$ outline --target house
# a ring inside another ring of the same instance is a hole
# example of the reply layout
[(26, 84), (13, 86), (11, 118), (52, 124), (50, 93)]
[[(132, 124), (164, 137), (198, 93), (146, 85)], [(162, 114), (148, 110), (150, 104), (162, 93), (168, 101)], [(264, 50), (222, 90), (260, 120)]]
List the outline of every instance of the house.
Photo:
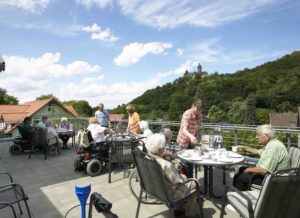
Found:
[(40, 100), (35, 101), (27, 102), (21, 105), (0, 105), (0, 129), (4, 129), (7, 134), (12, 134), (12, 136), (17, 136), (19, 134), (16, 128), (16, 124), (22, 122), (26, 116), (30, 116), (32, 118), (33, 124), (37, 124), (41, 120), (42, 116), (49, 116), (47, 117), (54, 120), (63, 117), (74, 118), (78, 116), (77, 113), (73, 107), (69, 105), (63, 105), (53, 98), (48, 99)]
[(109, 117), (111, 122), (114, 122), (123, 120), (125, 116), (124, 114), (110, 114)]
[(270, 113), (269, 115), (270, 125), (274, 126), (278, 126), (285, 127), (294, 128), (298, 127), (300, 122), (299, 120), (300, 108), (298, 113), (291, 112), (281, 113)]

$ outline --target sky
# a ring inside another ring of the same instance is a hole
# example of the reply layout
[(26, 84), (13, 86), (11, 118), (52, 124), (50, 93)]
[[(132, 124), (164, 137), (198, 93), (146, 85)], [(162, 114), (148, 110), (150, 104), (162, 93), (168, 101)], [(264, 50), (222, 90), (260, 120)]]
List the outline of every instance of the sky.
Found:
[(0, 87), (6, 89), (8, 94), (17, 97), (20, 103), (33, 100), (42, 95), (52, 94), (61, 100), (86, 100), (93, 108), (102, 101), (106, 108), (112, 109), (119, 105), (128, 103), (148, 90), (172, 81), (181, 76), (187, 70), (191, 72), (196, 71), (198, 64), (202, 65), (203, 70), (209, 73), (232, 73), (245, 68), (251, 68), (269, 61), (276, 60), (284, 55), (300, 49), (300, 1), (296, 0), (0, 0), (0, 54), (6, 62), (6, 70), (0, 73)]

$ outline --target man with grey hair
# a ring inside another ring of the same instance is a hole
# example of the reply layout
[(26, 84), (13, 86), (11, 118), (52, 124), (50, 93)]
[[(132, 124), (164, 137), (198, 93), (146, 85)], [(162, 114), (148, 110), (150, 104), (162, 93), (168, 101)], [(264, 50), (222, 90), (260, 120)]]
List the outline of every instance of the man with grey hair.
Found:
[(110, 123), (109, 114), (107, 110), (105, 108), (104, 110), (104, 105), (103, 103), (99, 103), (98, 108), (100, 109), (95, 112), (95, 116), (98, 120), (99, 124), (103, 127), (110, 128)]
[(259, 144), (263, 146), (263, 149), (258, 149), (252, 148), (248, 146), (240, 145), (238, 147), (238, 151), (246, 151), (260, 156), (259, 160), (256, 167), (242, 167), (239, 169), (239, 173), (235, 175), (233, 181), (233, 185), (242, 191), (247, 190), (249, 186), (249, 183), (254, 173), (257, 173), (263, 176), (255, 179), (253, 182), (255, 184), (261, 185), (264, 177), (267, 173), (271, 173), (275, 171), (290, 168), (290, 161), (288, 153), (286, 148), (284, 144), (275, 137), (275, 130), (269, 125), (262, 125), (257, 127), (256, 133), (256, 138)]

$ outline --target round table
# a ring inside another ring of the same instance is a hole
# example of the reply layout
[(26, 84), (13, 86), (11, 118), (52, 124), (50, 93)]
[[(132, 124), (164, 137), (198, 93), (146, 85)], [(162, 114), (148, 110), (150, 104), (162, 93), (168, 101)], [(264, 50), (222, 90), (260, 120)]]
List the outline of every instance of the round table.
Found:
[[(176, 156), (180, 159), (186, 162), (192, 163), (197, 166), (201, 164), (204, 168), (204, 194), (208, 194), (208, 195), (211, 199), (212, 195), (213, 197), (218, 198), (219, 196), (214, 195), (213, 190), (213, 167), (222, 167), (236, 165), (241, 163), (244, 161), (244, 157), (242, 155), (228, 151), (224, 150), (226, 149), (219, 149), (215, 150), (213, 149), (209, 149), (206, 153), (205, 151), (204, 156), (201, 151), (196, 149), (190, 149), (186, 150), (183, 150), (179, 152), (176, 153)], [(197, 174), (197, 169), (196, 172)]]

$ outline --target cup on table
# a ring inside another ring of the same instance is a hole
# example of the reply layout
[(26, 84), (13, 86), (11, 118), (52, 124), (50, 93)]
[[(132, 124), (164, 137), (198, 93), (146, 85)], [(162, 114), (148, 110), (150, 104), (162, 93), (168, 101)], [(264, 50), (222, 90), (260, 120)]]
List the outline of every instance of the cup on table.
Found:
[(232, 152), (233, 152), (237, 153), (238, 151), (238, 146), (232, 146)]

